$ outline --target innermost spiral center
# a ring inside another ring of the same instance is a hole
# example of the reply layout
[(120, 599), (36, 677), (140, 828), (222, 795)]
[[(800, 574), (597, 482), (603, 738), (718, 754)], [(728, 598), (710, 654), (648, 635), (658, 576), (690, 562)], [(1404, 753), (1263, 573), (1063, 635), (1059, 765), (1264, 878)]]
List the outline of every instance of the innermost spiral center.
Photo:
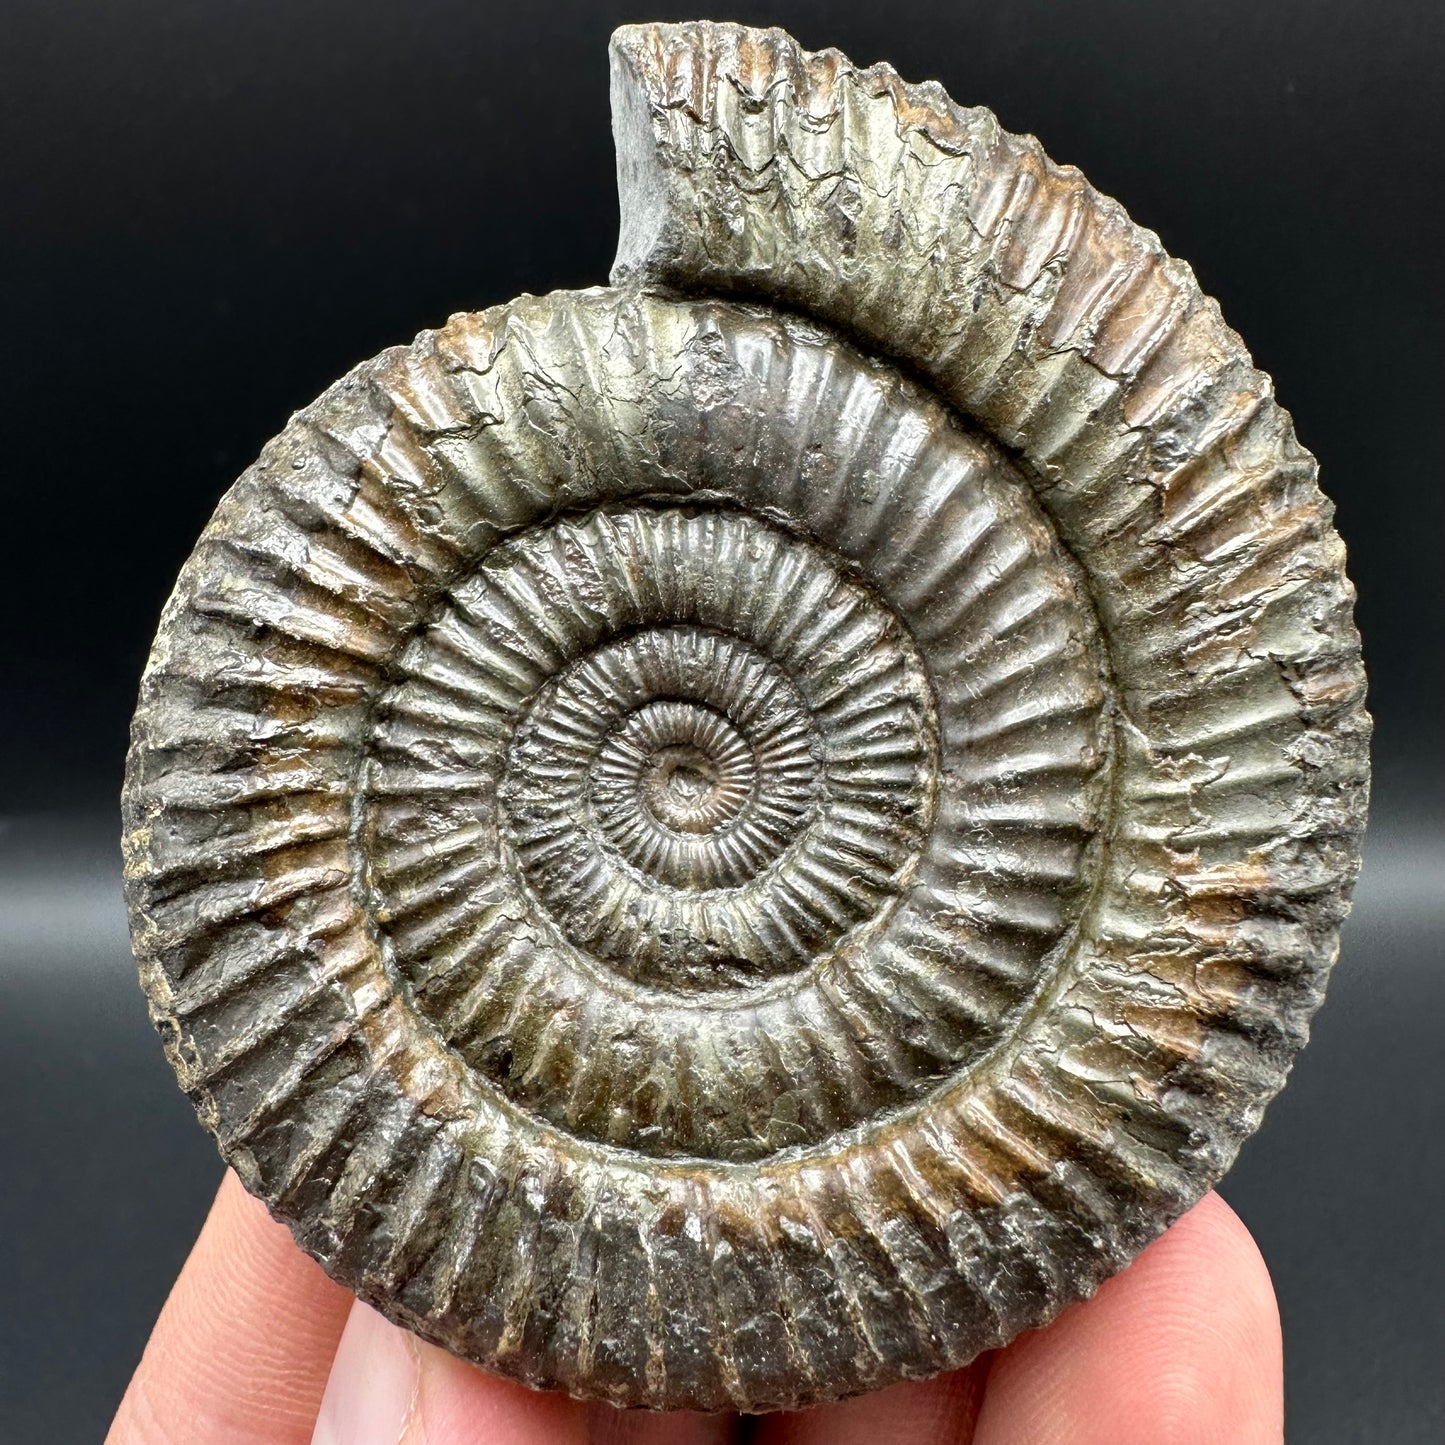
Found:
[[(767, 839), (773, 853), (786, 844), (788, 832), (759, 817), (744, 817), (758, 789), (758, 763), (753, 747), (736, 723), (712, 706), (694, 699), (657, 699), (629, 712), (600, 745), (589, 776), (592, 813), (603, 834), (634, 867), (672, 886), (698, 888), (737, 885), (754, 873), (762, 860), (756, 852), (739, 852), (737, 830)], [(811, 799), (810, 782), (802, 790), (770, 776), (768, 793), (800, 817)]]
[(640, 786), (645, 805), (660, 823), (683, 832), (704, 833), (712, 830), (718, 823), (719, 779), (717, 767), (708, 755), (693, 744), (676, 744), (656, 752), (646, 763)]
[(604, 745), (599, 758), (599, 784), (631, 785), (642, 810), (656, 824), (675, 833), (698, 836), (712, 833), (734, 821), (754, 790), (756, 770), (752, 747), (727, 718), (712, 708), (696, 702), (663, 700), (640, 707)]

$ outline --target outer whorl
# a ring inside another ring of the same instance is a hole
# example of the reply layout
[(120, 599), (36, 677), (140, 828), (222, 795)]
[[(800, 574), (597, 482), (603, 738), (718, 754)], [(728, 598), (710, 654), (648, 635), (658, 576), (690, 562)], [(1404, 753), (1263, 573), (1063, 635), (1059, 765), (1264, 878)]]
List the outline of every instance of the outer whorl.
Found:
[(220, 503), (165, 610), (136, 715), (124, 800), (129, 910), (142, 979), (176, 1072), (230, 1163), (331, 1275), (419, 1334), (522, 1382), (635, 1405), (758, 1410), (829, 1399), (959, 1365), (1090, 1293), (1220, 1177), (1283, 1079), (1321, 996), (1360, 852), (1369, 725), (1341, 546), (1290, 421), (1190, 273), (1117, 207), (987, 114), (768, 31), (698, 24), (624, 28), (612, 44), (623, 233), (613, 288), (527, 299), (451, 322), (361, 366), (292, 420)]

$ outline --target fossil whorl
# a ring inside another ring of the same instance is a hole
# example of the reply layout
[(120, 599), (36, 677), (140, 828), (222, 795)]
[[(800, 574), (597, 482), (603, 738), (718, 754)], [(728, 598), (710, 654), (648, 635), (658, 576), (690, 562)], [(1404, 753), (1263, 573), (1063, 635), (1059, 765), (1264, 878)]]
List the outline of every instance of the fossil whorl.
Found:
[(144, 985), (176, 1071), (228, 1160), (332, 1275), (418, 1333), (523, 1382), (650, 1407), (768, 1408), (836, 1397), (961, 1364), (1091, 1292), (1221, 1176), (1302, 1044), (1335, 950), (1363, 827), (1368, 718), (1340, 542), (1288, 419), (1188, 270), (1083, 181), (982, 112), (770, 32), (699, 23), (620, 30), (612, 47), (623, 230), (613, 288), (535, 298), (466, 316), (361, 366), (294, 419), (223, 499), (168, 603), (143, 685), (124, 795), (129, 910)]

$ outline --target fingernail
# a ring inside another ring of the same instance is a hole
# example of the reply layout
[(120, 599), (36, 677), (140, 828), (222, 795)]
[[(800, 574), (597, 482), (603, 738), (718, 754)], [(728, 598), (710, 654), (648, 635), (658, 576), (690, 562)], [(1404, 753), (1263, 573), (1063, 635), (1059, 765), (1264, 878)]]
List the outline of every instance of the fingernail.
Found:
[(400, 1445), (415, 1407), (418, 1390), (419, 1360), (411, 1337), (360, 1301), (352, 1306), (327, 1382), (311, 1445)]

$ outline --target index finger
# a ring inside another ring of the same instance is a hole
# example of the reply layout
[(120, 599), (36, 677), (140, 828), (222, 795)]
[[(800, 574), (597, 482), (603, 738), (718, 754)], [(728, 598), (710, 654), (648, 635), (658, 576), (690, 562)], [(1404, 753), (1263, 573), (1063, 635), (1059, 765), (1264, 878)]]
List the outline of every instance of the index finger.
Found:
[(228, 1170), (199, 1237), (168, 1298), (106, 1438), (106, 1445), (151, 1445), (180, 1439), (198, 1445), (245, 1440), (251, 1445), (308, 1445), (329, 1369), (351, 1302), (350, 1294), (328, 1279)]
[(1021, 1338), (995, 1358), (973, 1445), (1200, 1445), (1279, 1445), (1283, 1438), (1282, 1348), (1277, 1304), (1266, 1266), (1246, 1227), (1219, 1196), (1211, 1193), (1146, 1249), (1123, 1273), (1105, 1282), (1095, 1297), (1065, 1312), (1048, 1327)]

